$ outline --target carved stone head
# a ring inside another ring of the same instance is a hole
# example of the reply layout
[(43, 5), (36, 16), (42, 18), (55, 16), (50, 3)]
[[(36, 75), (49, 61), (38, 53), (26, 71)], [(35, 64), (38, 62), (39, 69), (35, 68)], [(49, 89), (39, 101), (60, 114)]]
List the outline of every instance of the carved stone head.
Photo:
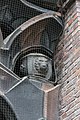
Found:
[(50, 78), (52, 75), (52, 60), (48, 57), (42, 54), (38, 53), (31, 53), (21, 59), (21, 63), (20, 68), (21, 73), (23, 73), (25, 77), (25, 74), (27, 76), (31, 76), (32, 77), (33, 76), (38, 77), (42, 77), (48, 79), (46, 80), (50, 79)]
[(44, 57), (39, 57), (35, 58), (35, 67), (38, 73), (46, 75), (44, 74), (47, 74), (48, 70), (48, 59), (47, 59)]

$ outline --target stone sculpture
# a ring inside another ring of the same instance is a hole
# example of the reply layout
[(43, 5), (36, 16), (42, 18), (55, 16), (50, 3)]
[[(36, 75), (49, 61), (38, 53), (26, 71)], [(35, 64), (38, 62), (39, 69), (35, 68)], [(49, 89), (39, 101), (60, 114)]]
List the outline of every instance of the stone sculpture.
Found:
[(22, 57), (24, 58), (21, 58), (20, 72), (24, 78), (24, 76), (34, 77), (37, 77), (39, 79), (41, 77), (46, 78), (48, 80), (51, 78), (52, 74), (52, 60), (47, 56), (43, 54), (39, 53), (32, 53), (28, 54), (29, 55)]

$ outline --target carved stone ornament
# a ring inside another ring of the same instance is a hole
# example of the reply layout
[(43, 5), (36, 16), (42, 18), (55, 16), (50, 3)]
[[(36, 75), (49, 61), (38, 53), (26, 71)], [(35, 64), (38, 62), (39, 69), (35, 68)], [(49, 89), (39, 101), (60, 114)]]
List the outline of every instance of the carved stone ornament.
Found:
[(48, 57), (42, 54), (38, 53), (31, 53), (21, 59), (20, 71), (24, 76), (28, 76), (27, 75), (31, 77), (35, 76), (36, 77), (42, 77), (47, 79), (47, 80), (51, 78), (52, 74), (52, 60)]
[(46, 58), (42, 57), (38, 57), (36, 58), (35, 59), (35, 65), (34, 66), (37, 72), (41, 74), (46, 75), (48, 71), (48, 60)]

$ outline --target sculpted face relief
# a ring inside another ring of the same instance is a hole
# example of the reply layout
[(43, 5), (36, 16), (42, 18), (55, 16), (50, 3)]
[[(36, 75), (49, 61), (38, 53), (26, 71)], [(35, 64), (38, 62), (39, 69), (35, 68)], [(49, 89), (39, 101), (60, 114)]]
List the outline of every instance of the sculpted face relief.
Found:
[(43, 77), (47, 79), (51, 79), (50, 78), (52, 75), (52, 63), (51, 59), (44, 55), (39, 53), (32, 53), (28, 54), (28, 55), (23, 57), (21, 60), (20, 71), (23, 77), (26, 76), (30, 76), (30, 77), (34, 76), (40, 78), (38, 77)]
[(39, 73), (43, 74), (47, 74), (48, 70), (48, 60), (46, 58), (42, 57), (37, 57), (35, 60), (35, 67), (38, 72)]

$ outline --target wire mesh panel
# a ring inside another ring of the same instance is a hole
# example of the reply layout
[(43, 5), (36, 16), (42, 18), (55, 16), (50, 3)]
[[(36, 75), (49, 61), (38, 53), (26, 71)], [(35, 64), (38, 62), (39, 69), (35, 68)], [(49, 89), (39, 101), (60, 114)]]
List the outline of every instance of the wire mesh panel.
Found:
[[(44, 116), (44, 90), (35, 88), (33, 84), (26, 83), (30, 80), (31, 79), (34, 81), (40, 81), (41, 86), (44, 80), (44, 82), (49, 82), (53, 86), (55, 83), (56, 74), (55, 69), (54, 58), (55, 50), (59, 40), (60, 35), (61, 36), (63, 28), (62, 18), (61, 17), (61, 13), (59, 12), (59, 8), (56, 4), (60, 1), (58, 0), (7, 0), (0, 0), (0, 72), (0, 89), (1, 93), (1, 97), (3, 93), (6, 97), (4, 99), (0, 98), (0, 120), (17, 120), (15, 119), (22, 120), (42, 120), (42, 119), (46, 120), (48, 119)], [(24, 81), (25, 77), (27, 77), (28, 81)], [(28, 57), (30, 56), (32, 57), (29, 61)], [(4, 102), (7, 97), (8, 101)], [(52, 119), (47, 118), (49, 119), (47, 120), (52, 120)], [(20, 91), (20, 95), (19, 97), (19, 93)], [(28, 108), (28, 104), (29, 102), (29, 106)], [(19, 105), (18, 103), (19, 100)], [(20, 105), (21, 102), (21, 107)], [(31, 116), (30, 114), (31, 111)]]

